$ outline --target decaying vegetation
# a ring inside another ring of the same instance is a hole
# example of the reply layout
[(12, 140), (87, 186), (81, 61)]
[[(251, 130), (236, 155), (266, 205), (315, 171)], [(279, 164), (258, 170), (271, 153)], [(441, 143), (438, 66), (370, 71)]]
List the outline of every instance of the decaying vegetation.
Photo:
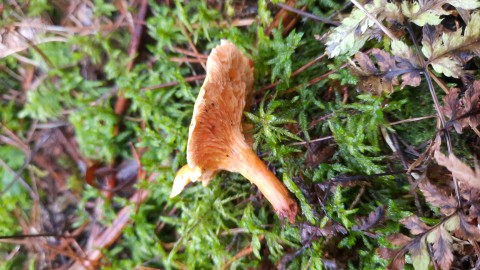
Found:
[[(32, 1), (10, 0), (0, 5), (0, 259), (3, 269), (188, 269), (250, 269), (472, 269), (480, 267), (480, 171), (478, 163), (480, 150), (480, 2), (471, 0), (357, 1), (305, 0), (271, 1), (156, 1), (152, 0)], [(251, 132), (255, 152), (284, 184), (300, 207), (293, 225), (279, 218), (260, 191), (240, 175), (219, 172), (207, 187), (191, 185), (175, 198), (169, 198), (176, 172), (186, 162), (188, 131), (196, 98), (205, 79), (207, 56), (223, 40), (231, 41), (254, 63), (254, 101), (244, 113), (244, 129)]]

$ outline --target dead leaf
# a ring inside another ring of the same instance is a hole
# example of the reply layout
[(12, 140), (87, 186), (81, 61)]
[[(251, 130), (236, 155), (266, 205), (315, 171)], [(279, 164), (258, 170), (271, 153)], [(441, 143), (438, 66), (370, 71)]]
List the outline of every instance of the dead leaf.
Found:
[(59, 41), (64, 41), (64, 38), (56, 37), (42, 37), (46, 33), (45, 26), (50, 23), (45, 19), (41, 18), (25, 18), (22, 22), (17, 25), (11, 25), (0, 28), (0, 58), (22, 51), (32, 46), (32, 44), (39, 44), (48, 42)]
[(454, 234), (458, 237), (464, 239), (472, 240), (477, 241), (480, 239), (480, 230), (477, 226), (470, 224), (470, 223), (467, 216), (466, 216), (462, 213), (458, 213), (459, 221), (459, 225), (458, 229), (454, 231)]
[(312, 168), (316, 168), (319, 164), (328, 162), (332, 157), (334, 155), (337, 148), (336, 145), (334, 145), (323, 143), (314, 143), (316, 144), (311, 144), (308, 148), (306, 159), (305, 163), (306, 163), (307, 167)]
[(404, 269), (405, 259), (405, 255), (406, 249), (391, 249), (382, 247), (377, 249), (377, 253), (380, 257), (391, 261), (387, 268), (388, 269), (395, 270), (399, 270)]
[(377, 249), (377, 253), (381, 258), (388, 259), (392, 259), (397, 254), (399, 250), (395, 249), (391, 249), (383, 247), (381, 247)]
[(400, 233), (397, 233), (387, 236), (387, 240), (394, 245), (399, 246), (404, 246), (408, 244), (412, 239), (409, 237), (403, 234)]
[[(385, 51), (376, 48), (371, 50), (371, 55), (375, 58), (376, 62), (373, 61), (367, 54), (360, 52), (355, 55), (355, 60), (359, 66), (352, 64), (351, 69), (352, 73), (360, 78), (359, 88), (363, 91), (373, 93), (379, 95), (383, 92), (389, 93), (393, 91), (393, 86), (399, 85), (399, 75), (402, 80), (402, 88), (407, 85), (414, 86), (418, 86), (421, 80), (418, 62), (411, 52), (411, 59), (391, 55)], [(402, 45), (398, 45), (398, 53), (404, 52), (408, 54), (408, 50), (403, 48)]]
[(430, 229), (430, 227), (420, 220), (418, 216), (414, 215), (401, 219), (400, 221), (404, 226), (408, 228), (413, 235), (417, 235), (422, 233)]
[(302, 224), (300, 236), (301, 238), (301, 242), (304, 243), (310, 242), (312, 238), (321, 237), (334, 236), (332, 235), (343, 234), (343, 235), (347, 234), (347, 230), (342, 225), (335, 223), (330, 223), (321, 228), (319, 227), (306, 224)]
[(421, 239), (416, 239), (409, 247), (408, 249), (411, 256), (413, 266), (414, 265), (415, 270), (428, 270), (428, 266), (430, 262), (430, 256), (428, 252), (426, 243), (425, 242), (425, 236), (423, 236), (419, 238)]
[[(430, 27), (424, 27), (424, 37), (422, 41), (422, 52), (428, 59), (427, 64), (432, 66), (434, 70), (445, 75), (445, 76), (457, 78), (462, 76), (464, 72), (462, 65), (464, 61), (469, 59), (468, 55), (479, 54), (480, 50), (480, 12), (473, 12), (469, 21), (464, 29), (460, 28), (457, 31), (448, 33), (447, 32), (437, 33)], [(473, 1), (456, 1), (457, 3), (464, 2), (475, 2)], [(433, 3), (437, 1), (429, 1)], [(464, 53), (464, 55), (459, 54)]]
[(473, 128), (475, 128), (480, 125), (480, 81), (474, 81), (473, 85), (466, 91), (461, 103), (463, 107), (463, 114), (467, 114), (469, 115), (466, 122)]
[(427, 238), (428, 242), (433, 244), (433, 256), (435, 260), (439, 265), (441, 269), (450, 269), (453, 259), (453, 254), (451, 250), (452, 237), (449, 233), (443, 226), (439, 226), (439, 227), (430, 232)]
[(456, 88), (452, 88), (447, 95), (443, 98), (444, 104), (441, 108), (444, 115), (450, 119), (450, 122), (454, 127), (457, 133), (462, 133), (462, 129), (469, 126), (476, 131), (476, 127), (480, 125), (480, 81), (475, 81), (470, 85), (468, 86), (463, 97), (459, 98), (460, 89)]
[(453, 196), (448, 196), (444, 194), (427, 180), (426, 180), (419, 184), (420, 189), (425, 197), (426, 201), (433, 205), (435, 207), (439, 207), (441, 212), (446, 215), (450, 215), (450, 214), (454, 213), (457, 208), (457, 203)]
[(405, 252), (404, 250), (400, 250), (393, 259), (388, 266), (387, 269), (392, 270), (402, 270), (404, 269), (405, 261)]
[(450, 89), (448, 94), (443, 98), (444, 104), (441, 108), (443, 114), (449, 118), (451, 120), (454, 127), (457, 132), (458, 133), (462, 133), (462, 130), (463, 126), (460, 122), (453, 120), (456, 119), (460, 110), (460, 103), (458, 98), (460, 90), (461, 89), (455, 88), (451, 88), (453, 89)]
[(384, 208), (381, 206), (376, 209), (376, 210), (371, 212), (368, 216), (367, 218), (363, 218), (359, 220), (359, 225), (354, 225), (351, 230), (358, 231), (364, 231), (368, 230), (373, 227), (377, 224), (383, 219), (384, 215)]
[(455, 155), (451, 155), (447, 158), (444, 154), (437, 150), (434, 154), (434, 157), (439, 165), (446, 167), (450, 171), (451, 171), (453, 176), (460, 180), (463, 183), (473, 188), (480, 189), (480, 175), (478, 171), (474, 171), (467, 165), (458, 159)]

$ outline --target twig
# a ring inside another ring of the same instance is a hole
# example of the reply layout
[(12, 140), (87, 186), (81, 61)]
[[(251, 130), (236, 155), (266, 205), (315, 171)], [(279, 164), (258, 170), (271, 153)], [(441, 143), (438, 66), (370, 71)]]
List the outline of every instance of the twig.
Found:
[[(280, 23), (283, 27), (283, 35), (288, 35), (294, 26), (298, 21), (299, 19), (299, 15), (295, 13), (287, 11), (287, 10), (282, 8), (279, 11), (275, 16), (273, 20), (265, 31), (265, 35), (271, 36), (273, 29), (278, 29), (280, 25)], [(285, 4), (292, 7), (296, 4), (297, 0), (286, 0)], [(306, 9), (307, 8), (303, 6), (302, 11)]]
[[(127, 63), (126, 68), (128, 71), (132, 69), (134, 64), (135, 56), (138, 50), (140, 43), (142, 32), (144, 26), (143, 23), (137, 23), (144, 21), (147, 12), (148, 2), (147, 0), (142, 0), (140, 4), (139, 12), (138, 13), (136, 23), (132, 37), (130, 42), (128, 54), (131, 58), (129, 62)], [(128, 105), (128, 101), (123, 95), (123, 93), (120, 93), (114, 107), (114, 111), (116, 115), (123, 115), (127, 109)], [(106, 178), (106, 185), (109, 190), (115, 188), (116, 182), (115, 176), (111, 176)], [(119, 124), (117, 123), (114, 128), (114, 132), (115, 136), (119, 134)], [(110, 192), (104, 192), (106, 198), (110, 199), (114, 194)], [(115, 164), (111, 164), (112, 168)]]
[(176, 47), (172, 48), (177, 52), (189, 56), (202, 59), (207, 59), (208, 57), (207, 55), (195, 53), (181, 48)]
[[(179, 84), (181, 82), (175, 81), (174, 82), (170, 82), (152, 86), (145, 87), (140, 89), (140, 91), (147, 91), (156, 90), (169, 87), (175, 86)], [(185, 82), (191, 82), (199, 80), (204, 80), (206, 77), (206, 75), (195, 75), (197, 76), (193, 76), (185, 78)]]
[(334, 17), (338, 14), (349, 8), (352, 4), (351, 2), (348, 2), (346, 3), (338, 10), (329, 16), (328, 19), (330, 19)]
[(436, 115), (429, 115), (427, 116), (419, 117), (407, 119), (402, 120), (390, 123), (391, 126), (405, 123), (414, 122), (427, 119), (435, 118), (438, 116)]
[(289, 144), (290, 145), (304, 145), (312, 143), (317, 142), (333, 139), (335, 137), (331, 136), (325, 136), (327, 137), (318, 138), (313, 140), (301, 142), (297, 142)]
[(27, 156), (31, 154), (31, 152), (27, 144), (22, 141), (18, 136), (4, 125), (0, 123), (2, 130), (5, 134), (9, 136), (9, 137), (4, 136), (0, 135), (0, 142), (4, 141), (3, 142), (19, 148), (21, 149), (23, 153)]
[(337, 70), (332, 70), (319, 76), (314, 78), (307, 82), (307, 83), (305, 86), (304, 84), (298, 85), (285, 91), (286, 94), (296, 91), (301, 87), (310, 86), (319, 82), (325, 79), (329, 76), (334, 73), (339, 69), (343, 68), (347, 66), (347, 64), (344, 64), (337, 69)]
[(328, 180), (331, 182), (346, 182), (350, 181), (367, 179), (376, 178), (384, 176), (389, 176), (403, 174), (407, 173), (407, 170), (399, 170), (397, 171), (393, 171), (382, 173), (373, 174), (367, 175), (363, 175), (345, 176), (341, 176)]
[(14, 177), (4, 188), (0, 193), (0, 197), (1, 197), (14, 185), (16, 181), (19, 181), (22, 186), (26, 189), (27, 189), (30, 195), (34, 200), (38, 200), (39, 198), (38, 196), (28, 184), (25, 179), (21, 176), (21, 174), (26, 167), (23, 168), (23, 170), (19, 170), (19, 172), (15, 172), (7, 163), (0, 158), (0, 165), (6, 169), (8, 171), (14, 175)]
[(428, 71), (429, 75), (430, 75), (440, 88), (447, 94), (449, 93), (449, 89), (448, 88), (445, 84), (429, 70)]
[[(123, 230), (131, 221), (131, 217), (135, 209), (133, 205), (137, 206), (145, 201), (148, 196), (149, 192), (145, 190), (138, 190), (130, 199), (130, 204), (126, 206), (119, 211), (115, 220), (113, 221), (111, 226), (103, 231), (94, 242), (90, 250), (86, 250), (85, 253), (88, 254), (88, 260), (84, 261), (82, 265), (78, 265), (78, 263), (69, 269), (78, 269), (82, 266), (86, 266), (88, 267), (93, 265), (101, 259), (102, 255), (101, 249), (106, 249), (110, 247), (121, 235)], [(157, 176), (156, 172), (148, 177), (147, 182), (152, 182)]]
[(137, 53), (140, 42), (141, 34), (142, 36), (142, 31), (144, 26), (142, 22), (144, 22), (147, 10), (148, 5), (148, 1), (144, 0), (142, 0), (140, 5), (139, 12), (138, 14), (134, 31), (131, 41), (129, 51), (128, 53), (131, 58), (131, 59), (127, 64), (127, 70), (131, 70), (133, 66), (134, 62), (134, 55)]
[[(195, 54), (199, 54), (199, 53), (192, 40), (189, 34), (188, 35), (188, 31), (184, 25), (183, 24), (181, 25), (182, 29), (182, 33), (184, 34), (188, 41), (189, 45), (194, 52)], [(207, 70), (206, 67), (207, 66), (203, 63), (201, 63), (202, 66), (205, 71)]]
[(198, 63), (205, 64), (207, 60), (203, 59), (190, 58), (184, 57), (185, 58), (174, 57), (170, 57), (169, 60), (173, 62), (177, 62), (182, 63), (186, 62), (187, 63)]
[[(420, 53), (420, 50), (412, 28), (408, 20), (406, 23), (406, 27), (409, 34), (412, 39), (416, 49), (417, 55), (424, 70), (423, 74), (426, 78), (428, 87), (433, 100), (436, 111), (445, 135), (445, 139), (447, 144), (447, 149), (450, 156), (453, 152), (452, 148), (452, 144), (450, 134), (448, 128), (446, 128), (446, 121), (442, 112), (440, 106), (437, 95), (433, 86), (432, 80), (429, 72), (428, 67), (425, 61)], [(455, 176), (452, 176), (456, 198), (460, 208), (462, 205), (462, 203), (460, 195), (458, 182)]]
[(364, 12), (366, 16), (374, 22), (390, 39), (394, 40), (398, 40), (391, 32), (388, 28), (387, 28), (374, 16), (367, 10), (364, 8), (362, 4), (355, 0), (350, 0), (353, 4), (363, 12)]
[[(389, 132), (388, 132), (386, 128), (382, 127), (382, 132), (384, 135), (386, 140), (389, 140), (391, 145), (392, 151), (397, 154), (398, 158), (401, 160), (403, 168), (408, 171), (410, 165), (407, 161), (405, 157), (404, 153), (400, 146), (399, 141), (395, 133)], [(419, 214), (423, 216), (423, 212), (419, 199), (418, 193), (414, 191), (413, 191), (418, 184), (414, 179), (411, 174), (407, 173), (406, 176), (411, 188), (411, 193), (413, 193), (415, 204), (418, 210)]]
[(75, 236), (69, 235), (61, 235), (54, 233), (44, 233), (42, 234), (24, 234), (14, 235), (4, 236), (0, 236), (0, 239), (16, 239), (35, 238), (46, 237), (65, 238), (72, 238)]
[[(22, 172), (27, 168), (30, 163), (37, 152), (50, 137), (52, 134), (50, 131), (49, 133), (45, 135), (38, 141), (33, 150), (29, 151), (26, 155), (27, 157), (24, 162), (20, 169), (15, 172), (14, 173), (14, 177), (9, 184), (6, 185), (4, 189), (0, 191), (0, 196), (2, 196), (12, 187), (14, 182), (21, 177)], [(26, 183), (24, 179), (21, 183), (27, 186), (26, 187), (33, 199), (38, 200), (38, 195), (34, 193), (32, 189)], [(6, 129), (4, 126), (4, 130)]]
[[(309, 62), (293, 72), (290, 77), (291, 78), (295, 77), (296, 76), (313, 65), (327, 56), (326, 52), (313, 60)], [(258, 91), (264, 92), (267, 90), (271, 89), (278, 85), (281, 81), (282, 80), (277, 80), (277, 81), (265, 87)]]
[(284, 9), (289, 11), (314, 20), (318, 22), (320, 22), (337, 26), (341, 23), (329, 19), (327, 18), (319, 17), (310, 13), (306, 12), (303, 11), (287, 5), (280, 3), (275, 4), (277, 5)]
[(309, 124), (308, 129), (309, 130), (316, 126), (319, 123), (332, 117), (333, 117), (333, 113), (328, 113), (330, 114), (323, 115), (320, 117), (315, 119)]
[(354, 208), (357, 205), (365, 191), (365, 185), (361, 185), (360, 189), (356, 196), (354, 200), (350, 205), (349, 208), (350, 210)]
[[(222, 270), (228, 269), (229, 266), (234, 262), (241, 258), (253, 253), (253, 250), (252, 245), (248, 245), (248, 246), (244, 248), (239, 252), (230, 260), (222, 266)], [(264, 237), (262, 234), (259, 238), (260, 241), (263, 241)]]

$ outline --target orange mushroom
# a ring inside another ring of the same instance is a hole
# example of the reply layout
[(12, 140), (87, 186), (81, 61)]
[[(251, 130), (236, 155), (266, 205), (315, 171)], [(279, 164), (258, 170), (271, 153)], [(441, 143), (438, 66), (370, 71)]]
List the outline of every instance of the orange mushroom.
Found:
[(175, 178), (172, 190), (171, 197), (178, 195), (188, 183), (200, 180), (205, 187), (219, 170), (224, 170), (239, 173), (256, 185), (263, 194), (272, 205), (279, 216), (288, 218), (290, 222), (294, 223), (298, 208), (296, 203), (290, 196), (288, 191), (285, 187), (258, 157), (254, 152), (252, 148), (246, 141), (243, 131), (242, 121), (244, 107), (251, 101), (253, 86), (253, 68), (250, 60), (246, 57), (230, 42), (222, 40), (220, 45), (213, 49), (207, 61), (207, 75), (205, 81), (195, 102), (192, 120), (189, 130), (189, 136), (187, 148), (187, 159), (188, 163), (179, 170)]

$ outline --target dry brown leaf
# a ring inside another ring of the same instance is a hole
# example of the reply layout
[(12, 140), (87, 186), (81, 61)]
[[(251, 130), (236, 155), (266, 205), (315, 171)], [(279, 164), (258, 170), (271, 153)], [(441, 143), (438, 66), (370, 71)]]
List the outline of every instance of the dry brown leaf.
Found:
[(393, 86), (398, 85), (399, 81), (398, 77), (401, 76), (402, 80), (402, 88), (407, 85), (414, 86), (418, 86), (421, 80), (419, 70), (415, 63), (408, 59), (390, 55), (390, 54), (385, 51), (376, 48), (372, 50), (371, 55), (375, 58), (376, 62), (373, 61), (367, 54), (360, 52), (355, 55), (355, 60), (358, 64), (357, 67), (354, 63), (351, 68), (352, 73), (360, 78), (359, 88), (363, 91), (380, 95), (383, 91), (389, 93), (393, 91)]
[(460, 94), (460, 89), (456, 88), (452, 88), (447, 95), (443, 98), (444, 104), (441, 108), (443, 114), (449, 118), (457, 133), (461, 133), (463, 128), (469, 126), (476, 131), (476, 127), (480, 125), (480, 81), (474, 81), (464, 93), (463, 97), (459, 98)]
[(387, 269), (395, 270), (399, 270), (404, 269), (405, 259), (405, 249), (390, 249), (382, 247), (377, 249), (377, 253), (380, 257), (388, 260), (392, 260), (388, 266)]
[(402, 249), (390, 263), (387, 268), (387, 269), (392, 270), (400, 270), (404, 269), (405, 261), (405, 253)]
[(412, 239), (409, 237), (403, 234), (400, 233), (397, 233), (387, 236), (387, 240), (394, 245), (399, 246), (404, 246), (408, 244)]
[(301, 242), (305, 244), (306, 243), (310, 242), (312, 238), (319, 237), (327, 237), (335, 235), (342, 234), (344, 235), (347, 234), (347, 230), (342, 225), (335, 223), (329, 223), (323, 227), (319, 227), (306, 224), (302, 224), (301, 229), (300, 238), (301, 236)]
[(413, 264), (415, 269), (428, 269), (428, 266), (430, 262), (430, 256), (428, 252), (427, 247), (425, 240), (425, 236), (416, 239), (409, 245), (408, 250), (411, 256), (412, 264)]
[(359, 225), (354, 225), (351, 230), (358, 231), (364, 231), (368, 230), (380, 222), (384, 216), (384, 208), (381, 206), (374, 211), (373, 211), (369, 214), (367, 218), (363, 218), (358, 221)]
[(398, 250), (395, 250), (387, 248), (382, 247), (377, 249), (377, 254), (382, 258), (386, 259), (390, 259), (395, 256), (398, 252)]
[(474, 81), (473, 85), (466, 91), (464, 96), (462, 100), (463, 110), (463, 114), (469, 114), (467, 119), (467, 123), (473, 128), (475, 128), (480, 125), (480, 81)]
[(470, 224), (469, 220), (467, 220), (467, 216), (461, 213), (458, 214), (459, 220), (459, 227), (454, 232), (457, 237), (464, 239), (470, 239), (476, 241), (480, 240), (480, 230), (477, 226)]
[(422, 233), (430, 229), (430, 227), (420, 220), (418, 216), (414, 215), (401, 219), (400, 221), (404, 226), (408, 228), (413, 235), (417, 235)]
[(444, 154), (437, 150), (434, 154), (434, 157), (439, 165), (446, 167), (450, 171), (451, 171), (453, 176), (472, 188), (480, 189), (480, 173), (471, 169), (470, 167), (461, 161), (454, 155), (452, 153), (448, 158)]
[(48, 21), (42, 18), (27, 18), (20, 23), (16, 26), (12, 25), (0, 28), (0, 58), (22, 51), (28, 48), (33, 44), (37, 44), (55, 41), (64, 41), (64, 38), (56, 37), (42, 37), (46, 32), (44, 26), (48, 25)]
[(428, 242), (433, 243), (433, 256), (435, 260), (439, 265), (441, 269), (449, 270), (453, 260), (453, 254), (451, 250), (452, 237), (449, 233), (443, 226), (439, 226), (439, 227), (430, 232), (427, 238)]
[(457, 202), (452, 196), (448, 196), (444, 194), (438, 189), (428, 181), (425, 180), (419, 185), (420, 189), (425, 197), (426, 201), (433, 205), (435, 207), (439, 207), (441, 212), (446, 215), (449, 215), (456, 211), (457, 206)]
[[(451, 89), (450, 89), (447, 95), (443, 97), (444, 104), (445, 105), (441, 107), (442, 113), (446, 116), (451, 120), (456, 119), (458, 115), (460, 108), (460, 103), (458, 98), (460, 90), (459, 88), (453, 88)], [(457, 133), (462, 133), (462, 130), (463, 126), (460, 122), (456, 121), (453, 121), (453, 125)]]

